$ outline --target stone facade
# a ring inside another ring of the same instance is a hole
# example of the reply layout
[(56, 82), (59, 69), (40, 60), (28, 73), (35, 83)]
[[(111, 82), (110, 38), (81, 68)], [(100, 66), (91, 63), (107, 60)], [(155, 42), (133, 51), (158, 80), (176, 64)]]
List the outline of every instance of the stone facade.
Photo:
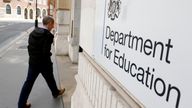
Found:
[(109, 75), (96, 63), (85, 53), (80, 53), (79, 58), (78, 73), (75, 78), (77, 83), (76, 89), (72, 97), (71, 104), (71, 108), (145, 108), (135, 99), (134, 98), (130, 93), (126, 91), (120, 86), (122, 84), (119, 84)]
[[(17, 20), (15, 19), (22, 20), (32, 20), (36, 18), (36, 1), (34, 0), (1, 0), (0, 3), (0, 19), (10, 19)], [(38, 1), (37, 3), (38, 19), (40, 19), (44, 16), (48, 14), (47, 13), (48, 5), (47, 0), (36, 0)], [(9, 2), (6, 2), (7, 1)]]
[(78, 58), (79, 44), (80, 27), (80, 18), (81, 4), (81, 0), (72, 0), (71, 13), (71, 24), (70, 26), (71, 30), (69, 38), (69, 56), (71, 59), (73, 63), (77, 63), (78, 62)]
[(79, 40), (80, 20), (80, 6), (81, 0), (59, 0), (57, 1), (56, 18), (56, 27), (57, 33), (56, 31), (55, 45), (55, 49), (56, 55), (68, 55), (73, 63), (77, 63), (78, 61)]
[(56, 14), (57, 18), (56, 20), (57, 26), (57, 31), (55, 39), (55, 51), (56, 55), (68, 55), (68, 38), (70, 34), (70, 11), (68, 10), (57, 10)]
[[(56, 55), (68, 55), (74, 63), (78, 63), (78, 73), (75, 78), (77, 83), (76, 89), (71, 98), (71, 108), (143, 108), (142, 104), (133, 97), (129, 92), (125, 90), (121, 84), (116, 81), (114, 81), (113, 77), (109, 75), (106, 71), (104, 71), (102, 67), (93, 60), (87, 52), (83, 48), (83, 53), (79, 53), (79, 42), (81, 29), (85, 30), (83, 31), (89, 31), (85, 28), (79, 28), (83, 26), (80, 25), (82, 12), (81, 8), (82, 4), (81, 0), (57, 0), (56, 15), (57, 30), (55, 43)], [(83, 40), (83, 41), (87, 42), (87, 40)], [(91, 34), (90, 37), (92, 37)]]

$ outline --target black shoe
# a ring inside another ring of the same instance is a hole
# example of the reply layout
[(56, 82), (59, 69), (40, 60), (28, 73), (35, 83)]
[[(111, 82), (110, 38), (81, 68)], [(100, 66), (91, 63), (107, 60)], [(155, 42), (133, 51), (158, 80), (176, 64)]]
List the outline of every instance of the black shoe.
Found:
[(65, 88), (64, 88), (60, 90), (59, 91), (58, 95), (55, 95), (52, 97), (57, 98), (61, 96), (62, 96), (65, 91)]
[(25, 108), (30, 108), (31, 106), (31, 104), (30, 103), (26, 103), (24, 107)]

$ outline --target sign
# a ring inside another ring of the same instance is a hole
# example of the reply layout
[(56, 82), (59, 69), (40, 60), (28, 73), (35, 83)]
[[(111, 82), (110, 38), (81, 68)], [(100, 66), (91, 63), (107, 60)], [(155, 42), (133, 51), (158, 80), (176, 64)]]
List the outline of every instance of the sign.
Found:
[(101, 16), (96, 20), (95, 24), (94, 49), (94, 59), (105, 69), (142, 103), (147, 108), (187, 108), (192, 106), (191, 100), (192, 96), (192, 86), (190, 86), (190, 82), (192, 82), (191, 63), (192, 65), (192, 52), (191, 48), (192, 32), (192, 6), (191, 8), (192, 1), (184, 0), (157, 0), (159, 1), (149, 0), (145, 1), (141, 0), (106, 0), (104, 5), (102, 0), (96, 2), (96, 16)]

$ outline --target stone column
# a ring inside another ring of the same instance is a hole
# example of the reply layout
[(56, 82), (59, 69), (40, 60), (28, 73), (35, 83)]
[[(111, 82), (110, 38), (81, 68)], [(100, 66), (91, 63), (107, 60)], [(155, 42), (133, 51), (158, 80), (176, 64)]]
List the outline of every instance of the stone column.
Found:
[(80, 27), (80, 16), (81, 4), (81, 0), (72, 0), (71, 5), (72, 3), (71, 8), (71, 35), (69, 37), (69, 56), (71, 60), (73, 63), (77, 63), (78, 62), (78, 58), (79, 44)]
[(68, 37), (70, 34), (70, 24), (71, 14), (70, 10), (71, 6), (70, 0), (58, 0), (57, 3), (56, 18), (57, 28), (56, 26), (57, 30), (55, 41), (55, 54), (58, 55), (68, 55), (68, 49), (69, 45), (68, 41)]

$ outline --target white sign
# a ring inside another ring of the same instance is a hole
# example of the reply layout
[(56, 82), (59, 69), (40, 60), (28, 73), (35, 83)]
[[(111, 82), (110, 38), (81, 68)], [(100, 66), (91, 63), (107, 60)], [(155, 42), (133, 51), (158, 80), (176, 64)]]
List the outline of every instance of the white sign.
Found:
[(192, 1), (186, 0), (146, 0), (107, 0), (103, 6), (101, 2), (97, 1), (97, 7), (96, 16), (101, 16), (102, 18), (96, 19), (94, 54), (95, 60), (114, 76), (120, 83), (148, 108), (188, 108), (192, 106), (191, 100), (192, 96), (192, 88), (191, 84), (192, 80), (191, 76), (192, 52), (191, 48), (192, 44), (191, 39), (192, 41), (192, 6), (191, 8)]

